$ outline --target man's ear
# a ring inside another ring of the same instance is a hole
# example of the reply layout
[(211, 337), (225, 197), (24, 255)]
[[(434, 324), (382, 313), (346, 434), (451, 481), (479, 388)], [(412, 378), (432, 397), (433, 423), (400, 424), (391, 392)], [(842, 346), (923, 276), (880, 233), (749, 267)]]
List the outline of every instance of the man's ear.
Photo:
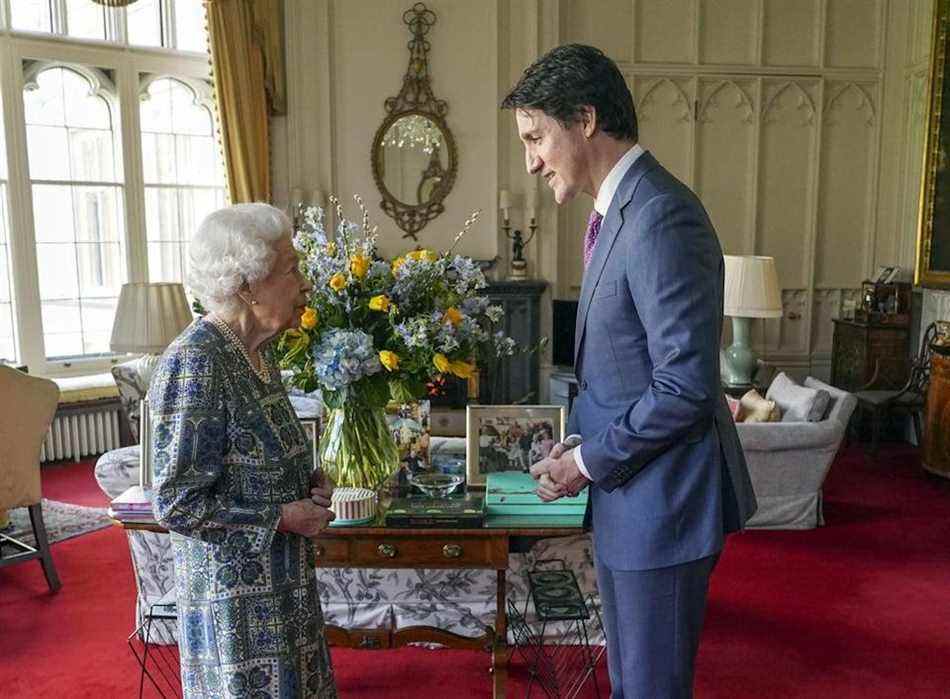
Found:
[(597, 127), (597, 115), (595, 107), (588, 105), (581, 106), (581, 125), (585, 137), (589, 139), (596, 133)]

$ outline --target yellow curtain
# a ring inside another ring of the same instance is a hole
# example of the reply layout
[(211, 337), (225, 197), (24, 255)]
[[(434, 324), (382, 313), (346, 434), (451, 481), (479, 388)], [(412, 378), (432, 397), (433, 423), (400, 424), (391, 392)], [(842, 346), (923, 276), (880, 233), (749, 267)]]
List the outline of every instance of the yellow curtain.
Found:
[(220, 135), (226, 168), (230, 198), (233, 203), (271, 201), (269, 134), (269, 113), (284, 113), (285, 105), (281, 0), (205, 0), (208, 22), (209, 40)]

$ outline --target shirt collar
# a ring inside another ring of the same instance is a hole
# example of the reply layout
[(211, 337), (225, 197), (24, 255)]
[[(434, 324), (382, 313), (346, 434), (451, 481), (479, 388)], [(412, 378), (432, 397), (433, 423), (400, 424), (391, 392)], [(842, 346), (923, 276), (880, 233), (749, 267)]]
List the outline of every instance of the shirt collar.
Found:
[(602, 183), (594, 204), (594, 208), (601, 216), (605, 216), (617, 190), (624, 176), (632, 165), (646, 151), (638, 144), (634, 144), (612, 168)]

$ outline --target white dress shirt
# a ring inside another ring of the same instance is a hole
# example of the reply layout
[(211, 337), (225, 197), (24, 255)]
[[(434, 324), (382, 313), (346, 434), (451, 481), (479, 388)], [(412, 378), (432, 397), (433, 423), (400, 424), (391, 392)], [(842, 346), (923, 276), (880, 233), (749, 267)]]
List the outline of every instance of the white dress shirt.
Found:
[[(635, 144), (620, 158), (607, 175), (600, 187), (593, 207), (601, 216), (605, 217), (614, 198), (619, 185), (628, 171), (645, 151), (639, 144)], [(565, 438), (565, 443), (575, 447), (571, 453), (579, 470), (588, 480), (592, 480), (589, 472), (585, 466), (580, 445), (581, 438), (580, 434), (572, 434)]]

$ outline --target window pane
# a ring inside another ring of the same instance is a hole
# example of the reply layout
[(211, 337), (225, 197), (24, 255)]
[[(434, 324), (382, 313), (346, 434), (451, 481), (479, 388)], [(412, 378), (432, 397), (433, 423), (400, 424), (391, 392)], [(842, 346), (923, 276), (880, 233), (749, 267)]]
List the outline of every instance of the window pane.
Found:
[(121, 193), (117, 187), (73, 187), (73, 201), (75, 221), (75, 238), (77, 242), (108, 242), (119, 243), (121, 239), (121, 230), (119, 222), (122, 216), (120, 197)]
[(179, 241), (181, 238), (179, 230), (178, 204), (175, 188), (156, 188), (148, 187), (146, 191), (146, 214), (147, 240), (152, 241)]
[(206, 28), (205, 10), (202, 2), (195, 0), (175, 0), (175, 17), (177, 48), (181, 50), (194, 51), (204, 53), (208, 51)]
[(149, 279), (154, 282), (163, 281), (179, 281), (183, 280), (182, 259), (182, 246), (177, 243), (165, 243), (149, 242), (148, 247), (149, 269)]
[(35, 79), (35, 84), (26, 86), (24, 97), (25, 121), (29, 124), (40, 124), (60, 126), (65, 125), (65, 107), (63, 99), (63, 71), (59, 69), (52, 69), (41, 72)]
[(115, 289), (121, 287), (121, 250), (117, 243), (106, 243), (102, 244), (85, 244), (77, 245), (77, 261), (78, 265), (80, 290), (84, 304), (93, 299), (107, 298), (115, 295)]
[(38, 243), (37, 248), (37, 258), (41, 298), (45, 300), (66, 300), (77, 297), (79, 292), (76, 255), (76, 249), (72, 244), (54, 243)]
[(148, 133), (142, 133), (143, 144), (143, 163), (144, 179), (146, 184), (172, 183), (176, 181), (176, 158), (175, 138), (172, 134)]
[(187, 263), (187, 245), (193, 231), (207, 214), (225, 204), (224, 177), (220, 168), (211, 112), (196, 101), (195, 92), (188, 86), (176, 80), (164, 78), (150, 83), (141, 107), (143, 131), (142, 137), (144, 168), (146, 184), (146, 237), (148, 242), (149, 272), (151, 281), (181, 281), (183, 270)]
[(49, 32), (51, 31), (51, 19), (50, 0), (10, 0), (11, 14), (11, 24), (14, 29)]
[(116, 154), (113, 148), (113, 139), (111, 131), (96, 129), (69, 129), (69, 146), (71, 173), (72, 179), (83, 181), (95, 181), (112, 182), (116, 180), (116, 165), (115, 158)]
[(145, 46), (162, 46), (162, 38), (160, 8), (158, 0), (140, 0), (126, 7), (128, 38), (130, 44)]
[(0, 303), (0, 359), (10, 362), (16, 362), (17, 360), (15, 345), (15, 340), (13, 326), (13, 309), (12, 304), (6, 303)]
[(67, 19), (68, 35), (73, 37), (105, 40), (105, 11), (102, 5), (95, 4), (90, 0), (67, 0)]
[(26, 129), (27, 135), (28, 157), (30, 175), (33, 180), (63, 180), (69, 178), (70, 161), (69, 163), (68, 135), (65, 127), (58, 127), (40, 126), (27, 124)]
[(65, 185), (34, 185), (32, 189), (33, 195), (33, 206), (35, 237), (37, 243), (73, 243), (75, 239), (71, 186)]
[[(110, 104), (102, 97), (91, 93), (91, 84), (76, 70), (58, 67), (45, 70), (36, 78), (37, 88), (23, 96), (27, 107), (27, 136), (34, 209), (36, 248), (45, 346), (48, 359), (107, 352), (114, 303), (125, 276), (123, 198), (120, 169)], [(40, 111), (42, 104), (57, 104), (57, 93), (62, 107), (58, 124)], [(86, 186), (86, 182), (118, 182), (107, 186)], [(38, 179), (62, 181), (55, 183), (37, 183)], [(46, 119), (39, 123), (30, 123), (30, 117)]]

